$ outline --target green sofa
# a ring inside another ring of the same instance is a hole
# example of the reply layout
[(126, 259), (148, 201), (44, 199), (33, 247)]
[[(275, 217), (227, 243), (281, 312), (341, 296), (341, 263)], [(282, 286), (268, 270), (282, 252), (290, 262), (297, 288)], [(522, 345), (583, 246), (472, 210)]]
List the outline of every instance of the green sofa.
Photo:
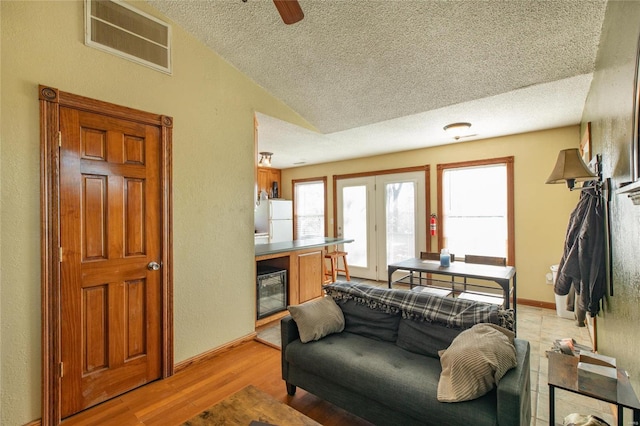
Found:
[[(282, 348), (282, 377), (291, 396), (299, 387), (377, 425), (498, 425), (502, 426), (529, 425), (531, 416), (530, 373), (530, 347), (528, 341), (516, 338), (512, 341), (516, 351), (517, 365), (505, 374), (494, 389), (479, 398), (462, 402), (441, 402), (436, 398), (441, 369), (438, 351), (447, 348), (456, 336), (475, 319), (513, 328), (512, 313), (503, 311), (498, 307), (457, 299), (445, 299), (406, 290), (374, 289), (384, 299), (390, 291), (396, 299), (410, 299), (418, 309), (408, 312), (390, 302), (381, 303), (379, 297), (373, 302), (366, 293), (369, 289), (362, 284), (335, 283), (324, 288), (341, 309), (344, 317), (344, 330), (307, 343), (302, 343), (297, 324), (290, 315), (281, 320)], [(468, 314), (475, 309), (482, 309), (484, 315)], [(440, 312), (432, 315), (430, 306), (437, 306)]]

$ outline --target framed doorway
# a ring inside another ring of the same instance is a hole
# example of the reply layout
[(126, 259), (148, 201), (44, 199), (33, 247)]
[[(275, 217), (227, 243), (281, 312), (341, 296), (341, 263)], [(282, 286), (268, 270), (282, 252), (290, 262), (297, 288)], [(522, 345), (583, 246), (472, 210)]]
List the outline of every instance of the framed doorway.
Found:
[[(42, 425), (59, 424), (63, 418), (148, 382), (170, 376), (173, 372), (172, 227), (172, 118), (66, 93), (50, 87), (40, 86), (41, 180), (42, 362)], [(136, 377), (133, 381), (122, 377)]]

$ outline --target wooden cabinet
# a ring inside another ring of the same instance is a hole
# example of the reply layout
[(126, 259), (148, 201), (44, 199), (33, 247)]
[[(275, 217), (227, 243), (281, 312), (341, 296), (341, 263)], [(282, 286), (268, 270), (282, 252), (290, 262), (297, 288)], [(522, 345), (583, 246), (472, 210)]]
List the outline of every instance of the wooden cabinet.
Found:
[[(323, 296), (322, 286), (324, 277), (322, 264), (324, 257), (322, 248), (314, 248), (305, 250), (297, 250), (260, 256), (256, 256), (257, 267), (266, 266), (287, 270), (288, 290), (288, 305), (296, 305)], [(261, 326), (289, 313), (285, 311), (256, 321), (256, 326)]]
[(267, 167), (258, 167), (257, 172), (258, 194), (263, 190), (268, 194), (269, 198), (273, 198), (272, 190), (272, 186), (273, 182), (277, 182), (278, 186), (278, 191), (280, 195), (282, 194), (281, 183), (281, 170)]
[(323, 271), (322, 264), (324, 258), (322, 250), (314, 251), (297, 255), (298, 265), (298, 293), (300, 303), (322, 296)]

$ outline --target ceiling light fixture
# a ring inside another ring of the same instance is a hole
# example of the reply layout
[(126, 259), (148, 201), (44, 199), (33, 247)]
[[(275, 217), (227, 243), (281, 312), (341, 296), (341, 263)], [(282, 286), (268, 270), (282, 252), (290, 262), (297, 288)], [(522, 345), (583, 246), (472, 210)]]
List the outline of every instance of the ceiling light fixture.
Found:
[(459, 140), (468, 131), (471, 126), (471, 123), (465, 122), (458, 122), (452, 123), (447, 125), (443, 128), (447, 133), (453, 136), (455, 140)]
[(274, 153), (268, 152), (260, 152), (260, 158), (258, 162), (258, 166), (263, 167), (271, 167), (271, 158), (273, 154)]

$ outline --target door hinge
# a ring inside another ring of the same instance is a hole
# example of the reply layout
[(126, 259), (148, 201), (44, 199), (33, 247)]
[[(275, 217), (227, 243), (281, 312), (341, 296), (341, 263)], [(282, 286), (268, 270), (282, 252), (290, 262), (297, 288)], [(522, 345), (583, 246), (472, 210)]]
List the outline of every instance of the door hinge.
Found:
[(58, 131), (58, 144), (60, 148), (62, 145), (62, 140), (61, 131)]
[(60, 362), (59, 367), (59, 372), (60, 378), (64, 377), (64, 363), (62, 362)]
[(59, 249), (59, 262), (62, 263), (63, 261), (63, 249), (61, 246)]

